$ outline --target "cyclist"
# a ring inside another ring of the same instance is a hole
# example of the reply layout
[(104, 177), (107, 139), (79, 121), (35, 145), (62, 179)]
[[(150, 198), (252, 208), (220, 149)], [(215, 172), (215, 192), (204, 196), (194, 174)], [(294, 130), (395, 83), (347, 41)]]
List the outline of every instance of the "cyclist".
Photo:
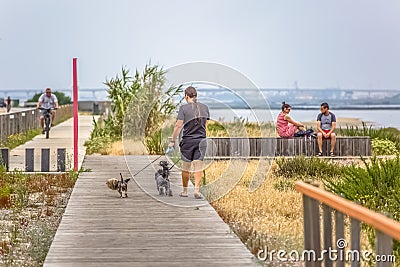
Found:
[[(51, 88), (46, 88), (45, 93), (40, 96), (37, 104), (37, 108), (41, 107), (46, 109), (55, 108), (57, 109), (59, 107), (58, 104), (57, 96), (51, 93)], [(44, 116), (45, 112), (48, 112), (45, 110), (41, 110), (40, 122), (43, 130), (42, 129), (42, 134), (46, 133), (45, 132), (44, 125)], [(55, 116), (55, 110), (51, 110), (51, 124), (53, 127), (53, 123)]]

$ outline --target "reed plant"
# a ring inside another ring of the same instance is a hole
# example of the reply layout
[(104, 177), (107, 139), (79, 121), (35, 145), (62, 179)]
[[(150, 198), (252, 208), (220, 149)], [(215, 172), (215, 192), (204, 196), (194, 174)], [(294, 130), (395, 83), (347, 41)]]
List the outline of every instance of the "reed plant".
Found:
[(122, 136), (127, 139), (137, 140), (141, 140), (145, 145), (149, 145), (148, 149), (150, 154), (158, 154), (164, 152), (158, 138), (155, 138), (162, 129), (163, 124), (168, 117), (175, 111), (176, 107), (172, 98), (182, 92), (182, 86), (170, 86), (164, 90), (165, 82), (165, 72), (161, 66), (147, 64), (141, 74), (137, 69), (132, 77), (129, 70), (123, 67), (120, 74), (113, 78), (106, 80), (105, 84), (107, 87), (108, 97), (111, 102), (111, 112), (106, 116), (101, 118), (98, 122), (94, 122), (94, 128), (89, 139), (86, 143), (88, 154), (95, 153), (108, 154), (113, 143), (122, 140)]

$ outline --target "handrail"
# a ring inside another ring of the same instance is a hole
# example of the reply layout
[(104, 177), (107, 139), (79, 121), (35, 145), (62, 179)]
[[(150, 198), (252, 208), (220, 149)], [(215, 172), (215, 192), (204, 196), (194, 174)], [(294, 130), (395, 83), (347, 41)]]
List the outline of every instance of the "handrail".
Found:
[[(19, 133), (40, 128), (39, 119), (39, 113), (36, 108), (30, 108), (22, 111), (0, 114), (0, 141), (6, 140), (8, 136)], [(72, 110), (73, 106), (70, 104), (65, 105), (61, 105), (58, 110), (55, 119), (54, 124), (58, 124), (59, 122), (63, 121), (68, 118), (72, 117)]]
[(301, 181), (298, 181), (294, 184), (297, 191), (309, 197), (319, 201), (347, 215), (358, 220), (366, 223), (374, 227), (384, 233), (400, 241), (400, 223), (393, 220), (383, 215), (376, 212), (370, 210), (360, 205), (314, 186)]

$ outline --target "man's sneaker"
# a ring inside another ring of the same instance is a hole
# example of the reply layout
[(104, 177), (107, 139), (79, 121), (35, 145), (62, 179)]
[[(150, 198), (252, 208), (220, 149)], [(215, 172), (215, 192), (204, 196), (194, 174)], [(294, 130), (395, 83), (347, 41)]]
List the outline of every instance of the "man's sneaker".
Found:
[(45, 134), (45, 129), (43, 127), (42, 132), (42, 134)]

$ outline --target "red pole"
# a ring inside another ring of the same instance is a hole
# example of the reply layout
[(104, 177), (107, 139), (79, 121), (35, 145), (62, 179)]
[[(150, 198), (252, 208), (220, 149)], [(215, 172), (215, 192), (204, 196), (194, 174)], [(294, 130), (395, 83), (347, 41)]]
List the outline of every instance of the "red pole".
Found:
[(73, 58), (73, 105), (74, 125), (74, 171), (78, 171), (78, 87), (77, 66), (77, 58)]

